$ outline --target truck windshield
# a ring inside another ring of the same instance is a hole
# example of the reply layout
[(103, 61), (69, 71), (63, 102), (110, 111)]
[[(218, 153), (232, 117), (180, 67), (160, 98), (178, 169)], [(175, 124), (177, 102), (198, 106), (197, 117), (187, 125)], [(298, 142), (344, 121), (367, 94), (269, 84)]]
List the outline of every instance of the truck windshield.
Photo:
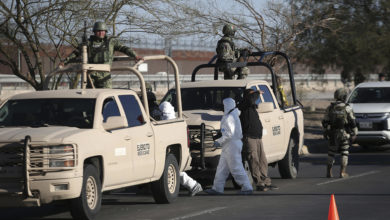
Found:
[[(219, 111), (223, 111), (223, 99), (229, 97), (235, 99), (237, 103), (242, 100), (243, 91), (246, 88), (242, 87), (203, 87), (201, 88), (181, 88), (182, 98), (182, 107), (184, 111), (189, 110), (204, 109), (206, 110), (211, 109)], [(171, 102), (172, 105), (176, 107), (176, 97), (175, 90), (170, 90), (167, 94), (163, 99), (162, 102), (165, 101)]]
[(350, 97), (348, 101), (350, 103), (389, 103), (390, 101), (390, 87), (377, 87), (375, 88), (358, 88), (354, 90)]
[(0, 109), (0, 127), (10, 127), (21, 126), (36, 127), (59, 126), (65, 126), (83, 128), (92, 128), (93, 124), (93, 117), (95, 106), (95, 99), (30, 99), (26, 100), (10, 100), (3, 105)]

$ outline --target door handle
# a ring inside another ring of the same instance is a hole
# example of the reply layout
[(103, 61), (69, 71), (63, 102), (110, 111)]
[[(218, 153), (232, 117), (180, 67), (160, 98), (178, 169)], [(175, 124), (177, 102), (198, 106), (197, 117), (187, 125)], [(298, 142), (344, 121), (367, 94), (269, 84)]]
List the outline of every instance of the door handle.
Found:
[(284, 119), (284, 117), (283, 116), (279, 116), (279, 119)]
[(153, 133), (151, 132), (147, 132), (146, 136), (147, 134), (147, 137), (149, 137), (153, 136)]
[(124, 139), (124, 140), (129, 141), (133, 138), (129, 136), (125, 136)]
[(268, 119), (265, 119), (265, 122), (270, 122), (272, 120)]

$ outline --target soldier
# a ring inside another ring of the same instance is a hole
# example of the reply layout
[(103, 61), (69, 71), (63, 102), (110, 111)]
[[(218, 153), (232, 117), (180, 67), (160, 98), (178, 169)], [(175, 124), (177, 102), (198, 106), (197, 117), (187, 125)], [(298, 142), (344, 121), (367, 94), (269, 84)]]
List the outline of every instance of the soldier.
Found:
[(329, 178), (333, 177), (332, 173), (332, 169), (335, 159), (335, 154), (339, 152), (341, 153), (341, 159), (340, 178), (347, 177), (346, 169), (348, 162), (348, 158), (350, 143), (353, 143), (356, 137), (358, 131), (356, 123), (354, 114), (352, 109), (345, 101), (348, 93), (344, 88), (340, 88), (335, 91), (334, 96), (336, 102), (332, 102), (330, 106), (326, 110), (326, 112), (322, 123), (324, 130), (324, 137), (329, 140), (328, 153), (327, 174), (325, 175)]
[(226, 68), (226, 64), (239, 61), (239, 62), (243, 62), (247, 61), (249, 50), (247, 49), (236, 49), (233, 40), (236, 31), (236, 27), (230, 24), (226, 24), (223, 28), (223, 32), (224, 36), (218, 41), (216, 49), (217, 55), (217, 62), (216, 62), (219, 66), (219, 71), (224, 72), (224, 79), (233, 79), (234, 75), (238, 75), (237, 79), (245, 79), (249, 73), (249, 68), (245, 67), (233, 68)]
[[(137, 56), (135, 52), (130, 48), (123, 45), (115, 38), (106, 36), (107, 30), (107, 25), (103, 22), (95, 22), (93, 29), (94, 35), (91, 35), (87, 43), (88, 53), (88, 63), (99, 64), (109, 64), (111, 65), (113, 61), (114, 51), (119, 51), (138, 61), (143, 58), (138, 56)], [(112, 88), (111, 74), (108, 72), (94, 71), (89, 73), (92, 79), (93, 83), (96, 88)], [(77, 47), (80, 48), (75, 50), (65, 59), (65, 61), (59, 65), (62, 66), (70, 62), (74, 62), (80, 55), (81, 51), (80, 50), (81, 47)], [(88, 79), (88, 81), (87, 88), (93, 88)]]

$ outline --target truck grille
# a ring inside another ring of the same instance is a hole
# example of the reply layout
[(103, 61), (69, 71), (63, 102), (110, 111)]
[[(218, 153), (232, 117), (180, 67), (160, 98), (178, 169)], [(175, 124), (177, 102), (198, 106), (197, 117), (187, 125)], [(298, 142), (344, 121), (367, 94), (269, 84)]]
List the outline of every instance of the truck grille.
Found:
[(24, 174), (23, 170), (24, 158), (24, 144), (21, 142), (15, 142), (13, 143), (0, 143), (0, 193), (17, 193), (22, 194), (24, 187)]
[[(201, 143), (201, 126), (189, 126), (190, 142), (190, 148), (198, 148)], [(206, 127), (205, 132), (205, 136), (204, 143), (205, 141), (205, 146), (212, 146), (214, 142), (214, 138), (217, 134), (217, 131), (215, 130), (207, 129)]]
[(367, 118), (374, 119), (380, 119), (385, 117), (389, 114), (387, 113), (356, 113), (354, 114), (357, 119), (369, 119)]
[(77, 165), (77, 151), (75, 145), (66, 145), (66, 148), (59, 150), (53, 150), (52, 146), (35, 146), (27, 143), (27, 150), (23, 141), (19, 142), (5, 143), (0, 143), (0, 193), (11, 193), (22, 194), (28, 186), (28, 180), (37, 176), (43, 176), (49, 172), (55, 172), (74, 169)]

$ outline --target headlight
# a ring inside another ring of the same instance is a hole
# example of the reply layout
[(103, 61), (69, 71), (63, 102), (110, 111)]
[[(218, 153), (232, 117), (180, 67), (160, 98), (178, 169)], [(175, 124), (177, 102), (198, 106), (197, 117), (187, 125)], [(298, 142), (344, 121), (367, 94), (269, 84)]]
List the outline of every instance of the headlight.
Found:
[(76, 158), (75, 147), (72, 145), (59, 145), (57, 146), (50, 146), (49, 149), (49, 167), (74, 167), (76, 164)]

